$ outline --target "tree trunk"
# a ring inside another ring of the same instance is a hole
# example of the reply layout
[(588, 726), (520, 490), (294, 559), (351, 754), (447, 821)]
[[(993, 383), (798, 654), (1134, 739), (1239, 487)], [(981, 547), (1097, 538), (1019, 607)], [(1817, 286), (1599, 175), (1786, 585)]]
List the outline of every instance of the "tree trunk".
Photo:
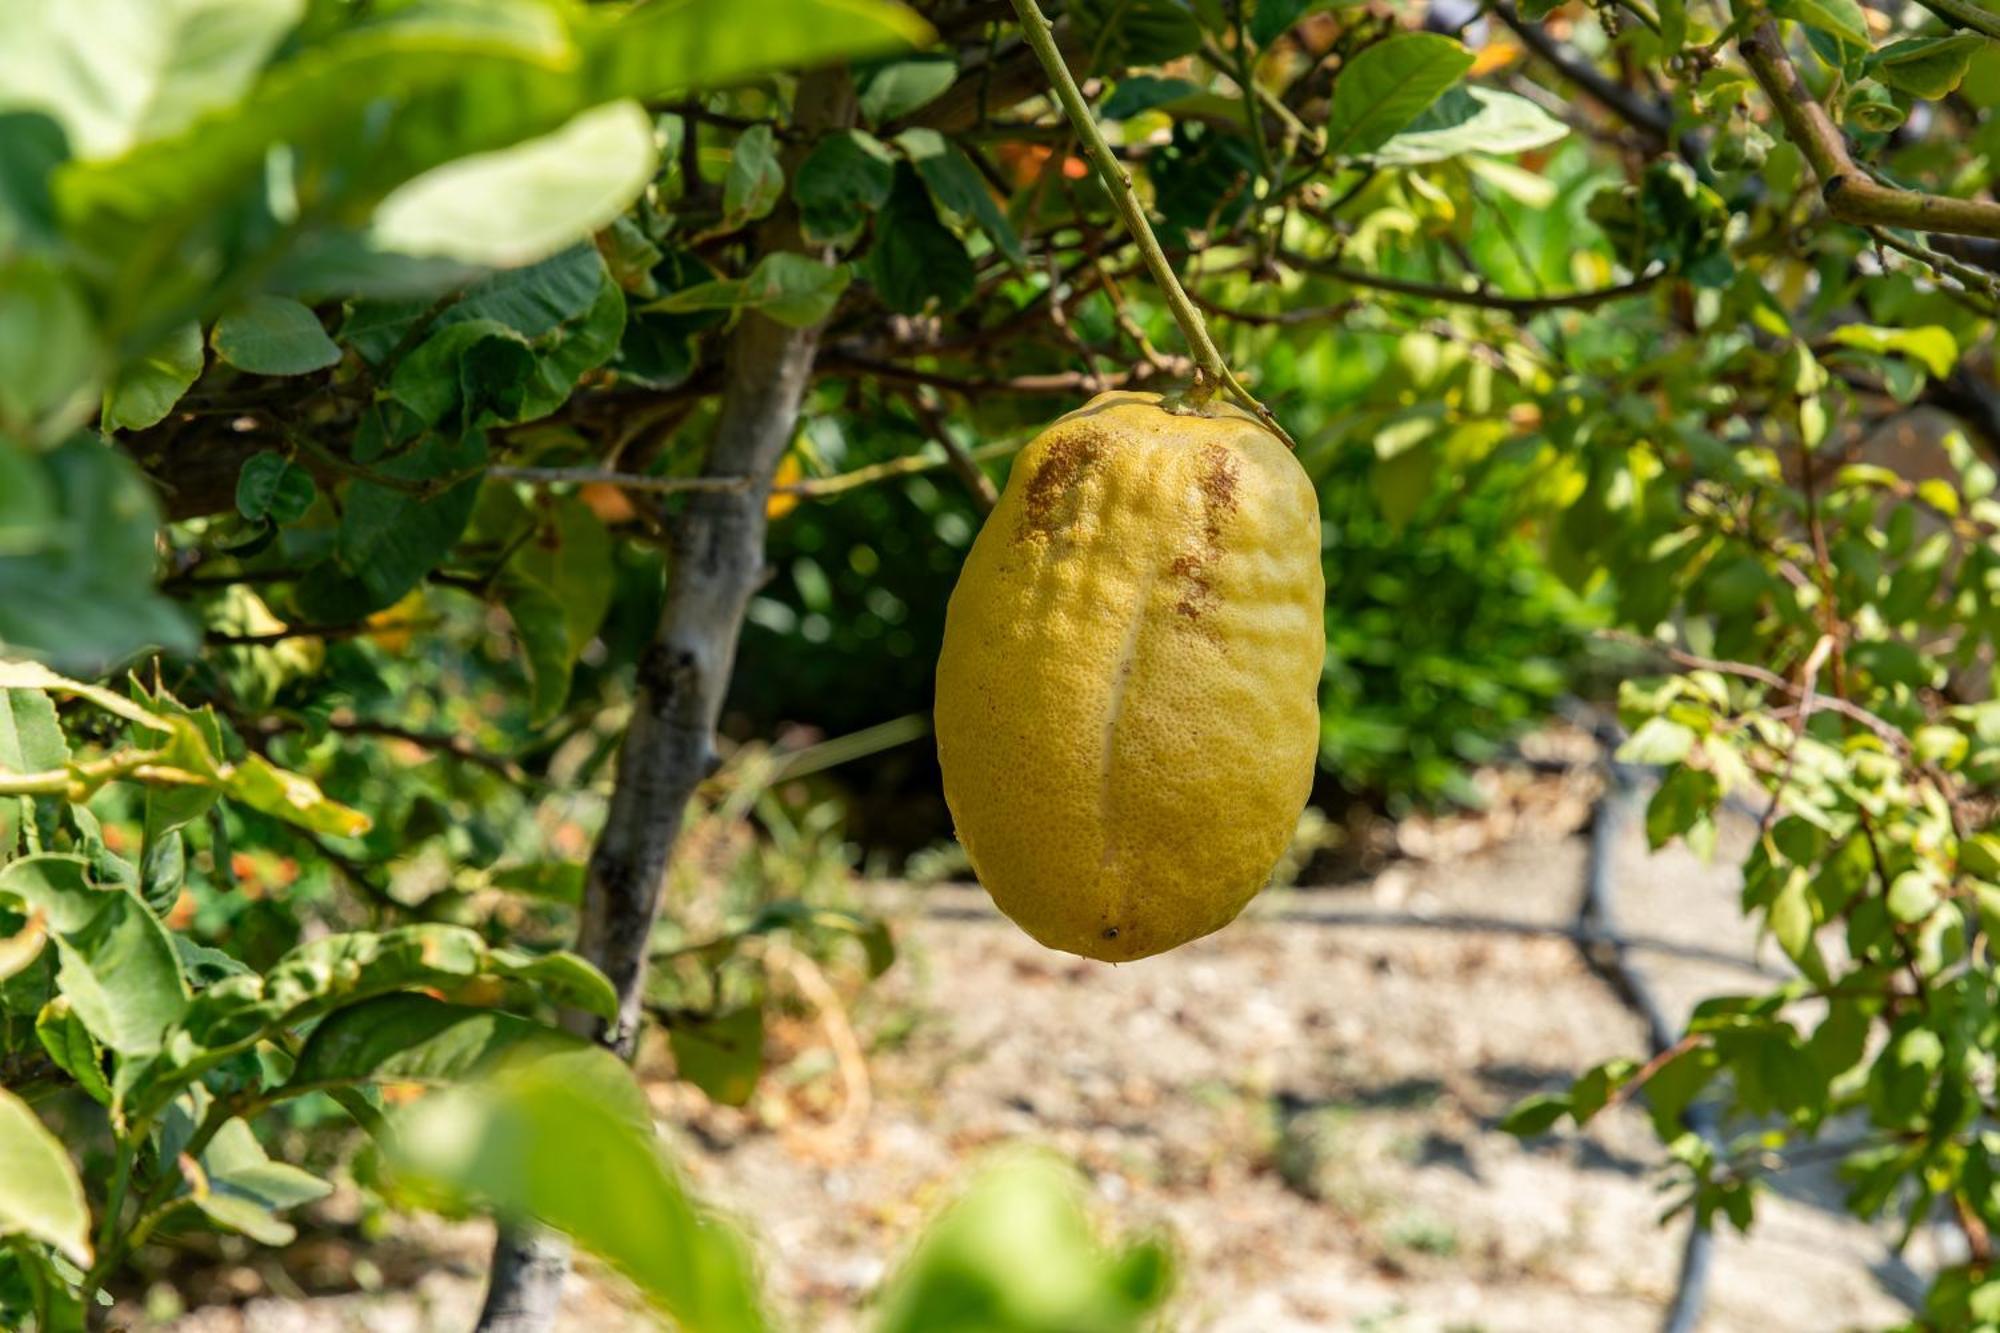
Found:
[[(747, 604), (762, 576), (767, 501), (774, 471), (794, 438), (803, 397), (810, 384), (820, 329), (794, 329), (750, 312), (743, 315), (727, 347), (723, 397), (704, 475), (749, 478), (745, 492), (697, 492), (683, 512), (676, 530), (662, 620), (638, 670), (636, 702), (619, 760), (611, 806), (588, 866), (577, 951), (607, 974), (620, 998), (618, 1020), (596, 1034), (601, 1042), (629, 1060), (636, 1046), (648, 945), (668, 867), (691, 795), (715, 765), (714, 729), (728, 685)], [(568, 1258), (568, 1241), (536, 1227), (508, 1225), (499, 1233), (479, 1333), (545, 1333), (552, 1326)], [(787, 165), (791, 170), (821, 131), (853, 122), (852, 85), (844, 69), (808, 74), (799, 85), (793, 123), (804, 132)], [(789, 209), (767, 223), (760, 236), (760, 253), (805, 249)]]

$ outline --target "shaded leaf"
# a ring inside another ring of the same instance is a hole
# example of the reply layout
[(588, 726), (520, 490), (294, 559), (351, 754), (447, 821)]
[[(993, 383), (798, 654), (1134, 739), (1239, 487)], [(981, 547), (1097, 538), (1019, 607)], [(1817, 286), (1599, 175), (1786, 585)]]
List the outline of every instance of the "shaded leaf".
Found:
[(93, 1258), (89, 1237), (90, 1218), (79, 1177), (61, 1143), (19, 1098), (0, 1087), (0, 1235), (23, 1235), (51, 1246), (74, 1263), (87, 1268)]
[(712, 1101), (737, 1107), (749, 1103), (763, 1068), (764, 1025), (762, 1007), (753, 1005), (714, 1015), (677, 1015), (667, 1031), (678, 1077), (700, 1088)]
[(301, 375), (330, 367), (340, 360), (340, 352), (311, 309), (294, 299), (258, 294), (219, 318), (211, 334), (211, 342), (219, 358), (241, 370), (270, 375)]
[(768, 214), (783, 195), (785, 174), (778, 160), (774, 137), (769, 125), (757, 124), (743, 131), (736, 141), (724, 181), (724, 212), (732, 219), (758, 219)]
[(105, 430), (142, 429), (161, 422), (201, 373), (204, 363), (204, 345), (199, 324), (191, 321), (176, 328), (153, 353), (123, 365), (110, 383), (102, 413), (102, 425)]
[(310, 473), (273, 451), (266, 450), (253, 455), (245, 461), (239, 474), (235, 500), (238, 512), (251, 521), (269, 521), (280, 524), (292, 523), (303, 517), (316, 497), (316, 487)]
[(902, 117), (933, 101), (951, 86), (958, 76), (958, 61), (949, 54), (930, 54), (876, 65), (858, 78), (858, 100), (860, 113), (871, 124), (879, 124)]
[(287, 1085), (288, 1093), (343, 1084), (374, 1082), (407, 1082), (436, 1085), (456, 1083), (490, 1071), (503, 1059), (530, 1049), (576, 1046), (580, 1040), (556, 1029), (497, 1010), (448, 1004), (421, 995), (396, 993), (336, 1011), (316, 1026), (301, 1053)]
[(898, 165), (890, 200), (878, 224), (875, 242), (866, 260), (866, 273), (886, 308), (902, 314), (917, 314), (933, 303), (947, 312), (963, 306), (973, 295), (976, 279), (973, 263), (959, 239), (939, 221), (933, 201), (913, 167)]
[(933, 129), (906, 129), (895, 141), (913, 164), (939, 205), (957, 216), (975, 221), (1005, 255), (1019, 263), (1022, 257), (1021, 243), (983, 176), (961, 150)]
[(858, 236), (869, 215), (882, 207), (889, 199), (894, 173), (894, 156), (873, 137), (856, 130), (838, 130), (823, 137), (796, 170), (792, 189), (807, 238), (837, 245), (848, 243)]

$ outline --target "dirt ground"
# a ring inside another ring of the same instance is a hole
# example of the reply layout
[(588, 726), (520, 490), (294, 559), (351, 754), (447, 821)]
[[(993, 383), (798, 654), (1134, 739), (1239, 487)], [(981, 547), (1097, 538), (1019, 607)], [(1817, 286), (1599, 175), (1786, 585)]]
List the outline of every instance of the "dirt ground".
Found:
[[(1609, 1056), (1644, 1054), (1642, 1028), (1560, 933), (1574, 913), (1585, 866), (1584, 793), (1563, 788), (1513, 830), (1410, 829), (1404, 845), (1423, 853), (1346, 887), (1268, 893), (1229, 931), (1162, 957), (1113, 969), (1045, 952), (993, 913), (975, 887), (872, 889), (897, 920), (904, 958), (855, 1011), (855, 1032), (872, 1048), (865, 1115), (838, 1115), (840, 1081), (804, 1057), (791, 1066), (836, 1089), (826, 1117), (705, 1107), (690, 1089), (662, 1087), (660, 1105), (697, 1188), (760, 1236), (771, 1294), (793, 1329), (832, 1333), (865, 1327), (867, 1299), (924, 1219), (982, 1151), (1023, 1142), (1051, 1146), (1087, 1171), (1108, 1228), (1167, 1230), (1178, 1249), (1181, 1281), (1166, 1327), (1191, 1333), (1529, 1333), (1655, 1330), (1674, 1286), (1686, 1221), (1661, 1226), (1663, 1159), (1639, 1110), (1619, 1107), (1590, 1127), (1522, 1144), (1493, 1128), (1510, 1103)], [(1830, 1175), (1787, 1177), (1761, 1203), (1753, 1235), (1719, 1239), (1705, 1333), (1826, 1333), (1895, 1323), (1923, 1279), (1890, 1253), (1887, 1232), (1846, 1219)], [(471, 1326), (487, 1233), (471, 1226), (414, 1228), (359, 1275), (380, 1291), (307, 1299), (249, 1263), (235, 1279), (237, 1302), (142, 1326), (184, 1333), (456, 1333)], [(1731, 828), (1712, 867), (1676, 849), (1651, 857), (1627, 820), (1615, 857), (1622, 929), (1657, 944), (1636, 957), (1679, 1016), (1699, 996), (1769, 984), (1780, 960), (1738, 918), (1732, 856), (1749, 827)], [(656, 1327), (610, 1279), (573, 1276), (563, 1328), (584, 1333)], [(1437, 929), (1442, 915), (1500, 918), (1518, 929)]]

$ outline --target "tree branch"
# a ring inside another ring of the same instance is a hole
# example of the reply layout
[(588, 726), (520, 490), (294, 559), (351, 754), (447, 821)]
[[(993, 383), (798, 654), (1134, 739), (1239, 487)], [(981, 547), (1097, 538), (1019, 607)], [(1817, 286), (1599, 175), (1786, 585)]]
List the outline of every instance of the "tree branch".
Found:
[(1522, 19), (1510, 0), (1494, 0), (1488, 8), (1528, 49), (1565, 79), (1641, 133), (1656, 146), (1665, 147), (1670, 141), (1671, 119), (1668, 110), (1641, 97), (1553, 39), (1539, 25)]
[[(595, 1032), (600, 1042), (629, 1060), (636, 1045), (646, 958), (670, 860), (694, 789), (715, 767), (713, 738), (746, 609), (763, 570), (767, 500), (777, 466), (790, 446), (813, 369), (821, 329), (789, 327), (748, 311), (729, 338), (722, 400), (703, 474), (740, 481), (734, 489), (697, 491), (680, 517), (660, 624), (638, 668), (638, 690), (604, 826), (588, 863), (576, 951), (608, 975), (619, 997), (618, 1019)], [(479, 1333), (548, 1333), (567, 1261), (567, 1242), (535, 1228), (504, 1227), (496, 1242), (491, 1282), (478, 1327)], [(795, 97), (793, 123), (805, 142), (788, 148), (787, 173), (795, 170), (807, 145), (828, 129), (853, 124), (856, 98), (845, 68), (805, 75)], [(806, 251), (790, 210), (767, 220), (758, 237), (761, 253)], [(573, 1028), (597, 1027), (595, 1020), (571, 1013), (565, 1020)]]
[(1923, 7), (1952, 26), (1980, 33), (1990, 38), (2000, 40), (2000, 15), (1984, 9), (1966, 0), (1917, 0)]
[(1804, 86), (1781, 41), (1775, 22), (1765, 20), (1738, 39), (1742, 56), (1781, 120), (1787, 134), (1810, 164), (1831, 217), (1858, 226), (1885, 226), (2000, 239), (2000, 203), (1903, 190), (1881, 185), (1854, 163), (1840, 129)]
[[(1438, 302), (1489, 309), (1522, 316), (1558, 309), (1585, 309), (1643, 293), (1667, 276), (1667, 270), (1657, 270), (1612, 286), (1581, 291), (1534, 296), (1512, 296), (1483, 289), (1467, 290), (1368, 272), (1282, 250), (1277, 257), (1286, 264), (1358, 287), (1391, 292)], [(1255, 319), (1253, 314), (1242, 318)]]

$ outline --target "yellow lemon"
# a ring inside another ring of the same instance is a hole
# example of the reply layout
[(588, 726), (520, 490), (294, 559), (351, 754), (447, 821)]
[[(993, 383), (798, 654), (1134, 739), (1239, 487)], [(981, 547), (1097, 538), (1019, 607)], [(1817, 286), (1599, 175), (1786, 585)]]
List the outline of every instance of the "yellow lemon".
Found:
[(1156, 394), (1106, 393), (1048, 427), (1018, 457), (1000, 501), (976, 539), (949, 605), (937, 680), (936, 731), (948, 806), (974, 869), (1000, 909), (1046, 946), (1110, 962), (1146, 957), (1220, 929), (1262, 888), (1292, 834), (1311, 785), (1318, 740), (1317, 690), (1325, 645), (1318, 506), (1310, 480), (1286, 448), (1247, 414), (1227, 406), (1169, 412)]

